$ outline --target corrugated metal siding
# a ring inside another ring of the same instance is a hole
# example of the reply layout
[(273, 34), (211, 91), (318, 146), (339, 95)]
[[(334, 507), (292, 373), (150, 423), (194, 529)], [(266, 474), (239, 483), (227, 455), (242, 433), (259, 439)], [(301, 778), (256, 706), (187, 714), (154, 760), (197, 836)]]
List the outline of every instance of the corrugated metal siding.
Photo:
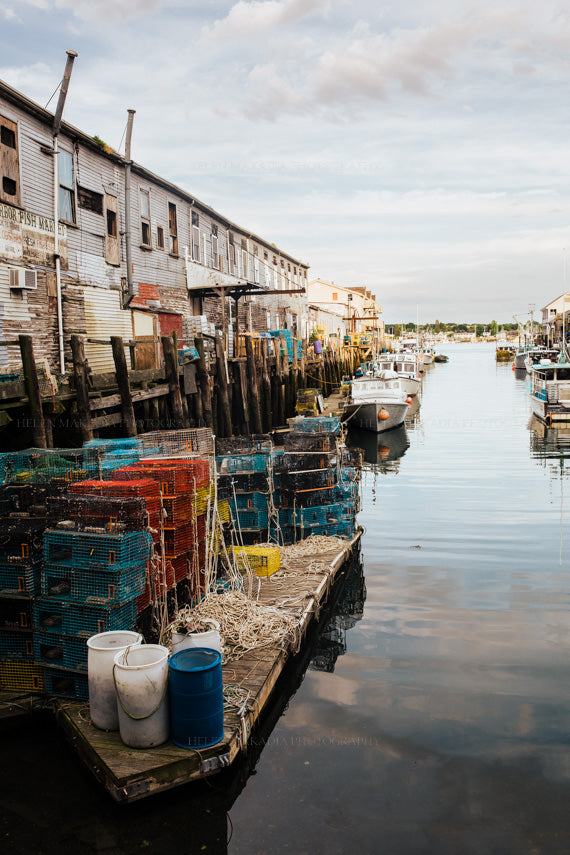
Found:
[[(125, 342), (132, 340), (132, 317), (130, 311), (126, 311), (121, 308), (121, 298), (119, 293), (98, 288), (86, 287), (84, 291), (85, 309), (85, 320), (87, 337), (103, 340), (110, 340), (110, 336), (121, 336)], [(85, 346), (86, 356), (93, 373), (101, 373), (114, 370), (114, 362), (110, 345), (98, 345), (87, 342)], [(130, 366), (130, 351), (125, 347), (128, 368)]]

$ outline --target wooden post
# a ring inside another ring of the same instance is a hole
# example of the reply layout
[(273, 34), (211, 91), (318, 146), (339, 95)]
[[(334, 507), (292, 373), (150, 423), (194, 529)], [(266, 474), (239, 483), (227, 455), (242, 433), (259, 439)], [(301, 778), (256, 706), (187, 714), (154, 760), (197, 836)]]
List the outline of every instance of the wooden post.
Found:
[(276, 359), (276, 382), (277, 404), (277, 428), (285, 425), (285, 396), (283, 370), (283, 358), (281, 351), (281, 339), (275, 339)]
[(223, 343), (220, 337), (216, 336), (215, 342), (216, 352), (217, 382), (217, 388), (219, 396), (221, 423), (218, 427), (220, 436), (228, 437), (232, 436), (232, 428), (231, 411), (228, 392), (228, 387)]
[(165, 378), (169, 385), (169, 402), (173, 422), (175, 429), (185, 427), (184, 413), (180, 388), (177, 356), (172, 336), (161, 336), (161, 341), (163, 349), (165, 365)]
[(212, 398), (210, 386), (210, 378), (206, 367), (204, 346), (204, 342), (202, 336), (195, 336), (195, 345), (199, 354), (199, 361), (197, 369), (197, 378), (200, 390), (201, 402), (205, 427), (213, 428)]
[(20, 334), (19, 340), (24, 376), (25, 385), (29, 409), (33, 427), (33, 436), (34, 446), (40, 448), (47, 448), (47, 438), (38, 377), (33, 350), (33, 341), (31, 336)]
[(236, 365), (239, 381), (240, 395), (242, 414), (242, 427), (244, 435), (248, 435), (252, 432), (250, 426), (250, 419), (248, 397), (248, 383), (246, 367), (245, 363), (237, 362)]
[(250, 397), (251, 406), (250, 409), (250, 422), (254, 433), (261, 434), (263, 431), (261, 416), (259, 396), (259, 388), (255, 358), (251, 336), (246, 336), (245, 340)]
[(262, 429), (266, 434), (271, 429), (272, 421), (271, 383), (268, 366), (269, 350), (269, 343), (267, 339), (261, 340), (261, 383), (260, 381), (261, 395)]
[(136, 424), (131, 394), (126, 360), (122, 338), (113, 336), (111, 340), (117, 383), (121, 400), (121, 408), (123, 424), (127, 437), (133, 437), (137, 435)]
[(87, 374), (85, 352), (85, 340), (83, 336), (75, 335), (71, 335), (71, 346), (73, 358), (74, 378), (79, 421), (80, 423), (80, 433), (82, 442), (93, 440), (93, 432), (89, 400)]
[(291, 377), (291, 400), (293, 413), (295, 412), (297, 400), (298, 376), (298, 366), (299, 362), (298, 357), (298, 350), (297, 339), (293, 338), (293, 359)]
[(282, 369), (283, 381), (284, 403), (284, 425), (286, 420), (294, 411), (294, 404), (291, 399), (291, 374), (289, 366), (289, 357), (286, 340), (284, 336), (280, 337), (282, 353)]

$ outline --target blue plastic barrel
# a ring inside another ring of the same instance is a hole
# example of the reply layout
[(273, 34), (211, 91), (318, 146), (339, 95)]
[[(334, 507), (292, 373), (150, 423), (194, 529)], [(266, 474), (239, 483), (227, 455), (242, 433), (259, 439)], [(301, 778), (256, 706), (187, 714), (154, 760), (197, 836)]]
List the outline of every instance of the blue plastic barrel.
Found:
[(169, 676), (171, 735), (173, 743), (184, 748), (204, 748), (218, 743), (224, 736), (223, 715), (223, 686), (221, 656), (219, 651), (208, 648), (188, 648), (173, 655), (169, 661)]

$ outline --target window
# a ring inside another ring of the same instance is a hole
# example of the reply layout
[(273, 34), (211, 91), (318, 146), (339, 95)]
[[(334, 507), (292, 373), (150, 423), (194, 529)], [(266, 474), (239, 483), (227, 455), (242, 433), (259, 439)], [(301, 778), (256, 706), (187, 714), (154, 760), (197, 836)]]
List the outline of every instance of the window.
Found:
[(0, 116), (0, 200), (16, 205), (20, 205), (19, 162), (17, 127), (16, 123)]
[(177, 255), (178, 253), (177, 224), (176, 205), (172, 203), (168, 203), (169, 229), (169, 250), (171, 254)]
[(228, 233), (229, 261), (229, 268), (231, 273), (236, 273), (236, 254), (233, 234), (230, 232)]
[(151, 237), (150, 224), (150, 195), (148, 190), (140, 189), (139, 195), (140, 199), (141, 232), (141, 244), (147, 247), (151, 247), (150, 235)]
[(78, 186), (77, 189), (77, 195), (79, 207), (83, 208), (99, 215), (103, 215), (103, 195), (85, 188)]
[(161, 226), (157, 226), (156, 238), (157, 248), (161, 249), (165, 249), (165, 245), (164, 228)]
[(212, 224), (211, 242), (212, 250), (212, 266), (217, 269), (219, 268), (218, 247), (218, 228), (216, 224)]
[(59, 150), (59, 169), (59, 218), (69, 223), (76, 223), (74, 171), (73, 154), (64, 150)]
[(118, 201), (116, 197), (109, 194), (105, 195), (106, 228), (105, 251), (107, 263), (117, 266), (120, 264), (119, 231), (118, 228)]
[(200, 262), (200, 243), (199, 220), (199, 216), (197, 212), (193, 211), (192, 210), (191, 219), (192, 229), (191, 227), (192, 259), (195, 261)]
[(332, 295), (332, 299), (333, 301), (337, 301), (338, 299), (338, 292), (333, 292)]
[(248, 279), (248, 263), (246, 242), (243, 238), (241, 241), (242, 269), (242, 274), (243, 278)]

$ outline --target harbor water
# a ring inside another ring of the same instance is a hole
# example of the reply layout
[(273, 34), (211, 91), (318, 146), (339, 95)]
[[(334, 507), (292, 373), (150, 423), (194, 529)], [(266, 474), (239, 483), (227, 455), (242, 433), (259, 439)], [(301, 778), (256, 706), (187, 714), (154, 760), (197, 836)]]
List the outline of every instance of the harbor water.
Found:
[(247, 757), (231, 772), (141, 803), (118, 808), (90, 778), (49, 720), (32, 729), (24, 722), (3, 741), (2, 834), (3, 852), (74, 853), (230, 853), (240, 855), (363, 853), (367, 855), (562, 855), (570, 850), (570, 432), (550, 430), (531, 420), (525, 379), (494, 359), (494, 345), (459, 344), (443, 347), (451, 361), (430, 367), (424, 378), (420, 406), (411, 406), (406, 428), (379, 435), (352, 434), (350, 442), (366, 447), (360, 520), (365, 529), (359, 559), (348, 569), (307, 650), (280, 681), (273, 706)]

